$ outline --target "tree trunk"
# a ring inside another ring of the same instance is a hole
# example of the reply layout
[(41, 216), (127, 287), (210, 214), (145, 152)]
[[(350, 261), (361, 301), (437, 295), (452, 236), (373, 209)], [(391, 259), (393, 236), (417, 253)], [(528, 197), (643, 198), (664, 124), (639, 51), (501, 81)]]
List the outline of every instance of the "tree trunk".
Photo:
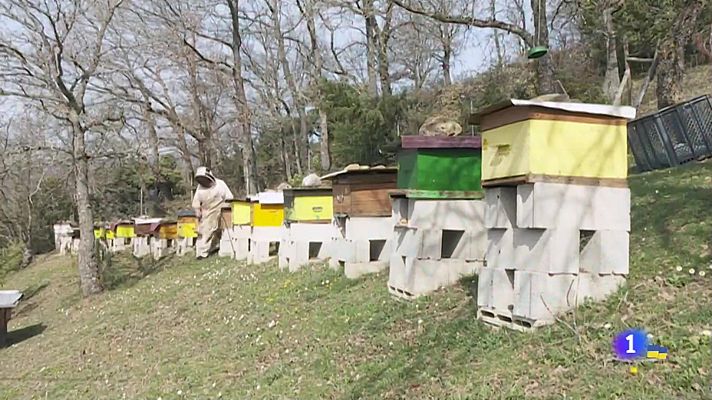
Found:
[(321, 166), (323, 171), (329, 171), (331, 168), (331, 161), (330, 144), (328, 128), (328, 117), (321, 107), (319, 109), (320, 131), (321, 135), (320, 139), (320, 146)]
[(76, 202), (79, 222), (80, 236), (80, 242), (78, 254), (78, 267), (81, 289), (84, 296), (88, 296), (100, 293), (104, 290), (101, 280), (95, 248), (94, 227), (93, 215), (89, 196), (88, 157), (86, 153), (84, 128), (79, 124), (79, 115), (72, 110), (70, 117), (73, 127), (73, 155), (76, 190)]
[(606, 68), (603, 85), (602, 89), (609, 102), (613, 102), (616, 97), (616, 92), (620, 85), (620, 77), (618, 63), (616, 44), (616, 34), (615, 32), (612, 13), (615, 11), (613, 7), (606, 7), (603, 11), (603, 24), (605, 29), (606, 41)]
[(363, 13), (365, 20), (367, 57), (366, 56), (368, 87), (368, 93), (374, 97), (378, 96), (377, 70), (378, 58), (377, 54), (378, 50), (378, 46), (377, 21), (375, 15), (374, 4), (374, 0), (363, 0)]
[(452, 85), (451, 70), (452, 50), (452, 46), (451, 39), (444, 37), (443, 40), (443, 59), (442, 64), (443, 82), (446, 87)]
[(685, 47), (690, 41), (695, 31), (697, 19), (703, 7), (703, 0), (695, 0), (686, 6), (678, 15), (668, 35), (663, 39), (659, 51), (660, 60), (658, 67), (656, 94), (659, 109), (674, 105), (682, 100), (682, 83), (685, 71)]
[[(537, 90), (539, 95), (559, 92), (559, 88), (554, 77), (554, 73), (553, 66), (551, 62), (551, 56), (548, 54), (535, 61), (537, 80)], [(535, 23), (534, 45), (549, 46), (549, 36), (546, 11), (547, 11), (546, 0), (531, 0), (531, 6)]]
[(242, 141), (241, 151), (243, 163), (243, 171), (245, 190), (248, 195), (257, 193), (259, 190), (256, 173), (256, 157), (252, 138), (251, 121), (251, 116), (244, 86), (244, 79), (242, 75), (241, 53), (242, 37), (241, 38), (238, 5), (238, 0), (226, 0), (230, 11), (231, 17), (232, 38), (231, 49), (233, 58), (232, 73), (232, 80), (235, 93), (234, 97), (238, 119), (238, 123), (239, 135)]

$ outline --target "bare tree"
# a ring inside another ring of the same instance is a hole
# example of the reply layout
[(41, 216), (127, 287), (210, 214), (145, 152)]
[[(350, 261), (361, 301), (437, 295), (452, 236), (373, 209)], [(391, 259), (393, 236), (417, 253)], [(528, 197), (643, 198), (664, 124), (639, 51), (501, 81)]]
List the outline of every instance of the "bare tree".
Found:
[(8, 0), (0, 4), (0, 17), (4, 26), (0, 42), (0, 75), (4, 81), (0, 94), (6, 96), (14, 96), (39, 105), (43, 110), (66, 124), (70, 129), (72, 140), (72, 153), (76, 190), (75, 194), (81, 235), (78, 262), (81, 290), (86, 297), (103, 291), (96, 254), (93, 231), (93, 215), (89, 197), (89, 162), (90, 156), (87, 152), (86, 140), (89, 133), (110, 121), (120, 119), (120, 115), (108, 113), (95, 105), (98, 99), (90, 93), (92, 81), (101, 79), (101, 64), (107, 50), (104, 46), (106, 33), (117, 9), (124, 0), (108, 0), (100, 4), (87, 1), (56, 1), (51, 3), (37, 0)]

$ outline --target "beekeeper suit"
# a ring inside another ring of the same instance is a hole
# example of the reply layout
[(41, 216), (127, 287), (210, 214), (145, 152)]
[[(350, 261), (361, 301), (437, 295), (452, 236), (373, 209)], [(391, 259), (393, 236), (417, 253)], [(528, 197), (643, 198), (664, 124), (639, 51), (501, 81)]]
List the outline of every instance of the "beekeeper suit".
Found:
[(196, 257), (199, 259), (207, 257), (207, 256), (218, 249), (220, 237), (220, 225), (221, 205), (227, 200), (233, 199), (233, 195), (224, 181), (214, 177), (210, 170), (205, 167), (198, 167), (195, 178), (198, 184), (192, 203), (192, 207), (199, 219), (198, 233), (198, 237), (196, 245)]

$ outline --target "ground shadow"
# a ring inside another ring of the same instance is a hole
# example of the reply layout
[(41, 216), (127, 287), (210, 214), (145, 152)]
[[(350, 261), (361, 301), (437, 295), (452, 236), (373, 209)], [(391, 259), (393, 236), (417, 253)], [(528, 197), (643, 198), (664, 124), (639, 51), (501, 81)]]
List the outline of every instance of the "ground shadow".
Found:
[(147, 257), (139, 258), (131, 256), (113, 257), (102, 269), (102, 277), (105, 287), (109, 290), (128, 287), (132, 286), (144, 278), (162, 270), (173, 261), (173, 254), (155, 261), (152, 257)]
[(33, 285), (29, 287), (22, 291), (23, 295), (22, 301), (20, 303), (13, 313), (16, 317), (24, 315), (28, 313), (37, 308), (36, 302), (32, 300), (37, 294), (49, 286), (49, 282), (47, 282), (37, 285)]
[(6, 334), (5, 346), (8, 347), (22, 342), (35, 336), (42, 334), (46, 330), (46, 326), (42, 322), (37, 324), (33, 325), (11, 331)]

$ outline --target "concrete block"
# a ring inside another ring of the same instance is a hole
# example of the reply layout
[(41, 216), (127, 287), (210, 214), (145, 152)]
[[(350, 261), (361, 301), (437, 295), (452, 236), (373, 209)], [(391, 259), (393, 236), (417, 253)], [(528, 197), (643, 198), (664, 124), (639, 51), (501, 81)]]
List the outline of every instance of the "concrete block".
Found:
[(483, 229), (484, 225), (485, 202), (481, 200), (411, 200), (408, 209), (408, 226), (417, 227), (423, 229), (429, 229), (433, 228), (457, 230), (474, 230)]
[(236, 260), (246, 260), (249, 255), (250, 243), (250, 239), (248, 238), (237, 237), (233, 237), (231, 241), (231, 248), (233, 251), (232, 257)]
[(554, 228), (573, 227), (583, 230), (630, 230), (630, 189), (622, 188), (537, 182), (539, 183), (517, 185), (517, 196), (516, 219), (518, 228)]
[(290, 229), (283, 226), (276, 227), (233, 227), (238, 229), (236, 235), (241, 238), (248, 238), (253, 240), (262, 242), (266, 241), (275, 242), (290, 237)]
[(511, 269), (515, 267), (514, 260), (514, 229), (490, 229), (486, 231), (487, 241), (487, 245), (485, 257), (487, 267), (491, 268), (506, 269)]
[(398, 226), (394, 228), (394, 237), (393, 241), (394, 253), (399, 256), (416, 258), (420, 256), (420, 252), (422, 248), (423, 235), (423, 231), (419, 229)]
[(618, 274), (627, 275), (629, 272), (629, 233), (625, 231), (617, 231), (602, 230), (594, 232), (590, 239), (580, 254), (580, 271), (598, 274)]
[(151, 254), (150, 237), (135, 237), (132, 242), (133, 248), (133, 253), (134, 257), (141, 258), (147, 256)]
[(400, 297), (409, 299), (428, 294), (440, 288), (453, 285), (462, 277), (474, 275), (482, 268), (482, 262), (471, 262), (453, 259), (431, 260), (392, 256), (389, 274), (389, 288), (390, 292)]
[(418, 252), (418, 258), (433, 260), (441, 260), (441, 253), (443, 234), (443, 230), (439, 229), (421, 229), (418, 230), (422, 233), (422, 239), (420, 249)]
[(521, 271), (515, 271), (515, 300), (513, 315), (530, 321), (554, 321), (556, 315), (566, 312), (584, 303), (588, 300), (601, 301), (617, 291), (625, 282), (625, 277), (617, 275), (602, 275), (582, 273), (578, 275), (550, 275), (542, 273)]
[(344, 273), (347, 278), (352, 279), (356, 279), (364, 275), (373, 273), (377, 273), (383, 271), (388, 268), (388, 261), (375, 261), (373, 262), (358, 263), (350, 262), (346, 262), (344, 265)]
[(291, 272), (295, 272), (312, 261), (324, 261), (328, 259), (330, 252), (328, 241), (322, 242), (311, 242), (288, 240), (280, 242), (279, 255), (278, 253), (280, 269), (287, 269)]
[(537, 321), (554, 321), (556, 315), (570, 310), (574, 305), (577, 297), (576, 292), (577, 288), (576, 283), (577, 277), (573, 275), (551, 275), (539, 272), (515, 271), (515, 298), (513, 310), (513, 315), (522, 318)]
[(389, 239), (392, 235), (393, 229), (393, 219), (389, 217), (353, 217), (345, 219), (345, 238), (353, 240)]
[(494, 187), (485, 189), (485, 215), (484, 224), (485, 228), (498, 228), (500, 229), (516, 227), (517, 191), (516, 187)]
[(568, 227), (570, 228), (542, 229), (514, 229), (514, 258), (513, 267), (518, 270), (533, 272), (545, 272), (551, 274), (575, 274), (579, 272), (579, 229)]
[(397, 254), (391, 254), (389, 262), (389, 276), (387, 285), (390, 292), (396, 295), (405, 295), (404, 290), (409, 287), (412, 286), (409, 278), (412, 278), (406, 273), (412, 269), (412, 263), (414, 258), (405, 257)]
[[(292, 257), (287, 253), (291, 250), (290, 241), (259, 241), (249, 240), (246, 245), (249, 249), (245, 249), (245, 244), (241, 244), (240, 250), (241, 252), (247, 250), (247, 255), (245, 259), (247, 260), (248, 264), (259, 264), (267, 262), (277, 257), (279, 261), (279, 267), (284, 270), (288, 265), (285, 261)], [(283, 250), (283, 244), (287, 248)], [(236, 253), (236, 259), (238, 259), (238, 253)], [(240, 252), (240, 257), (242, 256)]]
[[(252, 238), (253, 234), (253, 228), (249, 226), (236, 225), (231, 228), (229, 232), (231, 238), (234, 239), (240, 238), (241, 239), (248, 239)], [(278, 239), (281, 238), (282, 232), (282, 227), (256, 227), (258, 236), (263, 235), (267, 236), (274, 231), (278, 231), (272, 234), (277, 236)]]
[(170, 239), (156, 239), (154, 238), (151, 242), (151, 254), (155, 260), (159, 260), (171, 254), (175, 253), (176, 248), (174, 240)]
[(478, 276), (478, 280), (477, 303), (478, 307), (485, 307), (491, 310), (501, 310), (507, 312), (511, 312), (514, 304), (514, 270), (499, 269), (487, 267), (480, 269)]
[(176, 255), (180, 257), (187, 255), (195, 252), (195, 246), (196, 238), (180, 238), (176, 240)]

